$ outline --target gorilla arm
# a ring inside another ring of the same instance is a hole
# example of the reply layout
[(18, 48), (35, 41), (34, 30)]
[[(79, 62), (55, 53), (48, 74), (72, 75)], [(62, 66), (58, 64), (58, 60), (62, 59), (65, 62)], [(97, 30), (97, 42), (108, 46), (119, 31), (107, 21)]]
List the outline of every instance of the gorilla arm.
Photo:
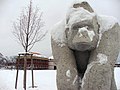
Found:
[(51, 46), (52, 44), (52, 51), (55, 61), (57, 65), (57, 82), (58, 90), (78, 90), (78, 81), (77, 83), (78, 74), (77, 72), (75, 59), (73, 54), (72, 50), (71, 50), (65, 45), (62, 47), (60, 46), (52, 39), (51, 43), (52, 42)]

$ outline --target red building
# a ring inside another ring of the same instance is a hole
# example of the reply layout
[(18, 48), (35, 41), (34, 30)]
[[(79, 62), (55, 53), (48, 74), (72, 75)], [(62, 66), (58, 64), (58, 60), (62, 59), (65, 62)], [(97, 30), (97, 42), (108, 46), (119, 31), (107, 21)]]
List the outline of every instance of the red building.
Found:
[[(49, 69), (49, 59), (45, 57), (44, 57), (38, 53), (31, 53), (33, 54), (32, 58), (33, 62), (33, 69), (36, 70)], [(24, 67), (24, 56), (20, 56), (19, 60), (17, 57), (16, 64), (17, 65), (18, 65), (19, 70), (20, 69), (23, 69)], [(27, 62), (27, 69), (31, 69), (31, 56), (29, 56), (31, 55), (27, 56), (26, 60)], [(18, 66), (16, 66), (16, 67), (17, 67)]]

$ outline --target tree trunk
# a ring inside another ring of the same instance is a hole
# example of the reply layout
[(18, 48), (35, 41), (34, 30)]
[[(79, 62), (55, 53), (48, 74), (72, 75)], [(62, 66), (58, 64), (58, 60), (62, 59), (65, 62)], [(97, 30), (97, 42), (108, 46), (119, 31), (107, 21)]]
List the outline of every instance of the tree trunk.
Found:
[(27, 55), (25, 53), (24, 58), (24, 83), (23, 81), (24, 86), (24, 90), (26, 90), (26, 78), (27, 72), (26, 68), (27, 64)]

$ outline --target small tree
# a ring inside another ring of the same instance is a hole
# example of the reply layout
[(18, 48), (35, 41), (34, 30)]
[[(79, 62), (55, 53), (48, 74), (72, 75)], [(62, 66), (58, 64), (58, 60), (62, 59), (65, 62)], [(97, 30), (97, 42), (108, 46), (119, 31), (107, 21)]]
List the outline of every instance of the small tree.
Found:
[(40, 11), (37, 7), (35, 10), (32, 6), (32, 1), (30, 1), (30, 5), (23, 11), (22, 12), (20, 16), (17, 20), (17, 21), (13, 23), (13, 28), (14, 28), (13, 32), (14, 36), (15, 36), (20, 44), (21, 44), (25, 51), (26, 52), (30, 51), (35, 44), (35, 43), (40, 41), (45, 37), (46, 33), (46, 31), (43, 31), (42, 27), (44, 26), (44, 22), (42, 22), (42, 12), (40, 12)]

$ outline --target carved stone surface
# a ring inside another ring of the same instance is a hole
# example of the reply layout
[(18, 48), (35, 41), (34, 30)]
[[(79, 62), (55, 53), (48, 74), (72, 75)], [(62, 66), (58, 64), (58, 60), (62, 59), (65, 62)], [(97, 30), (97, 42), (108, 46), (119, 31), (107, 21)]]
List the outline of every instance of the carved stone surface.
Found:
[(66, 20), (64, 20), (58, 23), (53, 27), (51, 40), (52, 48), (53, 55), (57, 65), (57, 86), (58, 90), (117, 90), (116, 87), (114, 77), (114, 65), (120, 50), (120, 41), (119, 43), (120, 37), (120, 28), (117, 22), (114, 17), (101, 16), (97, 15), (86, 1), (82, 1), (84, 2), (74, 2), (70, 8), (69, 12), (67, 14)]

